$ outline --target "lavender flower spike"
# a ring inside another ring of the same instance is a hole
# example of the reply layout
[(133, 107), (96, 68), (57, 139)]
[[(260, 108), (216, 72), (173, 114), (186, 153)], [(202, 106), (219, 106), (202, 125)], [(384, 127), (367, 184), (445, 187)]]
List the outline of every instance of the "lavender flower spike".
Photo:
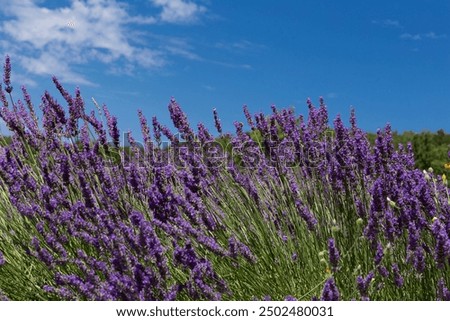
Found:
[(379, 242), (378, 242), (374, 259), (375, 265), (377, 265), (378, 266), (381, 262), (383, 258), (384, 254), (383, 248), (381, 243)]
[(450, 301), (450, 291), (445, 285), (444, 279), (442, 277), (438, 282), (437, 299), (441, 301)]
[(3, 81), (6, 87), (5, 90), (7, 93), (11, 93), (13, 89), (10, 82), (11, 68), (10, 57), (7, 55), (5, 59)]
[(340, 257), (340, 255), (335, 243), (335, 240), (332, 238), (331, 237), (328, 241), (328, 250), (330, 263), (333, 268), (334, 272), (337, 269)]
[(394, 263), (393, 265), (392, 263), (392, 271), (394, 275), (394, 282), (397, 287), (400, 288), (403, 286), (404, 280), (400, 273), (398, 265)]
[(333, 277), (326, 279), (326, 281), (322, 292), (321, 299), (323, 301), (338, 301), (340, 297), (340, 294)]
[(218, 114), (216, 108), (213, 109), (213, 113), (215, 124), (215, 126), (217, 130), (220, 133), (218, 134), (222, 134), (222, 129), (221, 122), (218, 116)]
[(361, 297), (364, 301), (367, 301), (369, 298), (368, 292), (369, 288), (369, 286), (374, 276), (374, 273), (371, 271), (364, 279), (362, 276), (358, 276), (356, 280), (358, 290), (359, 290)]

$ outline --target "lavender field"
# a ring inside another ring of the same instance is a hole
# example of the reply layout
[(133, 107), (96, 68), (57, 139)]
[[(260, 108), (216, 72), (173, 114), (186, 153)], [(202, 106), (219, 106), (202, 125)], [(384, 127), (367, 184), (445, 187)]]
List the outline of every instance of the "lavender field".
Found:
[(347, 128), (340, 116), (330, 121), (323, 98), (316, 107), (310, 99), (302, 110), (272, 108), (272, 113), (251, 115), (244, 105), (242, 120), (234, 123), (235, 134), (221, 132), (220, 110), (211, 111), (217, 132), (212, 133), (201, 123), (194, 126), (174, 99), (170, 100), (168, 108), (174, 127), (168, 127), (140, 111), (135, 119), (141, 124), (143, 141), (139, 142), (132, 134), (119, 132), (120, 122), (107, 108), (85, 100), (78, 89), (71, 95), (55, 77), (53, 82), (63, 97), (58, 99), (45, 92), (40, 102), (33, 102), (25, 87), (11, 86), (11, 66), (7, 56), (4, 68), (0, 115), (11, 133), (1, 137), (0, 165), (0, 298), (4, 300), (450, 300), (450, 197), (445, 176), (416, 169), (411, 145), (394, 147), (390, 125), (378, 132), (375, 144), (371, 146), (365, 132), (358, 127), (354, 110)]

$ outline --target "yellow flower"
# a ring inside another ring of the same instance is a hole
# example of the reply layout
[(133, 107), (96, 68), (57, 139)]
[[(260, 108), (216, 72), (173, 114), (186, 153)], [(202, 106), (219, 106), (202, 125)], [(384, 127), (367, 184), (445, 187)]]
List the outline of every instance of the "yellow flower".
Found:
[(445, 169), (450, 169), (450, 163), (445, 163), (444, 166)]

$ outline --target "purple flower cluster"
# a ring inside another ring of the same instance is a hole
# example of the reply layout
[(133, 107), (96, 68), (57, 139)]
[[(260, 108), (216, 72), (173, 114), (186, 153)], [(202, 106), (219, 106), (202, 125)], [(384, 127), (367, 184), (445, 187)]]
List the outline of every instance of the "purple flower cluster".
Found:
[(331, 277), (326, 280), (322, 293), (321, 298), (322, 301), (339, 301), (340, 297), (340, 294), (335, 282), (334, 278)]
[(369, 300), (369, 288), (370, 284), (374, 277), (374, 273), (371, 271), (366, 277), (358, 276), (356, 280), (357, 288), (361, 296), (362, 300)]
[(446, 287), (445, 282), (443, 278), (441, 278), (440, 280), (439, 278), (438, 285), (437, 296), (438, 300), (445, 301), (450, 301), (450, 290)]
[(11, 94), (13, 88), (11, 85), (10, 76), (11, 78), (11, 68), (10, 57), (8, 56), (7, 55), (5, 59), (4, 70), (4, 74), (3, 81), (5, 85), (5, 91), (9, 94)]
[(332, 238), (331, 237), (328, 241), (328, 250), (330, 263), (333, 269), (335, 272), (338, 267), (339, 259), (340, 259), (340, 255), (335, 243), (335, 240)]
[(404, 282), (404, 280), (400, 273), (400, 271), (398, 266), (395, 262), (393, 265), (392, 263), (392, 270), (394, 277), (394, 284), (399, 288), (401, 288), (403, 286)]

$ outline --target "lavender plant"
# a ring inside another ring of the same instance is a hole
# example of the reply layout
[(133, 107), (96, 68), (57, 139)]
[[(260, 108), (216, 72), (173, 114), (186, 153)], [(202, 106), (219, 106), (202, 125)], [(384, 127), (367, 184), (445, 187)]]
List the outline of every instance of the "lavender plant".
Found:
[(442, 177), (415, 169), (411, 146), (393, 146), (390, 124), (378, 131), (375, 145), (371, 146), (364, 131), (358, 128), (353, 110), (348, 128), (339, 115), (330, 125), (324, 100), (320, 99), (318, 108), (307, 100), (308, 117), (297, 116), (293, 109), (278, 109), (272, 105), (272, 113), (251, 115), (246, 106), (242, 109), (249, 129), (235, 121), (235, 134), (224, 133), (218, 111), (214, 109), (212, 114), (218, 134), (217, 138), (201, 123), (194, 129), (176, 100), (171, 99), (168, 108), (176, 133), (153, 117), (150, 125), (142, 111), (137, 112), (144, 143), (139, 143), (131, 132), (123, 133), (128, 147), (121, 145), (118, 119), (104, 106), (96, 106), (97, 111), (88, 112), (79, 89), (72, 96), (54, 76), (53, 81), (63, 98), (63, 105), (46, 91), (36, 112), (26, 88), (22, 87), (23, 100), (13, 100), (10, 60), (8, 56), (5, 61), (0, 116), (9, 128), (11, 141), (0, 146), (0, 298), (14, 300), (247, 300), (258, 298), (312, 300), (437, 300), (448, 300), (450, 249), (450, 210), (448, 189)]

